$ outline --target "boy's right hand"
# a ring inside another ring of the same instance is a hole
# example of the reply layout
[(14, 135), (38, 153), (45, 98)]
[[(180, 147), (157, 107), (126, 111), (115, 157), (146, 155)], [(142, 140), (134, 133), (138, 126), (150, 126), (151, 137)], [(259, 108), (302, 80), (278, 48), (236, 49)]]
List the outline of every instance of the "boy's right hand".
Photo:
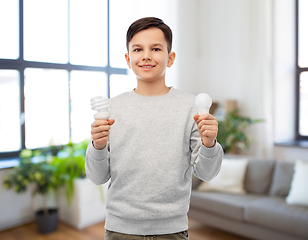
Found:
[(93, 141), (93, 145), (95, 149), (100, 150), (106, 147), (109, 137), (111, 125), (113, 125), (115, 121), (114, 119), (102, 120), (98, 120), (97, 118), (91, 125), (91, 134)]

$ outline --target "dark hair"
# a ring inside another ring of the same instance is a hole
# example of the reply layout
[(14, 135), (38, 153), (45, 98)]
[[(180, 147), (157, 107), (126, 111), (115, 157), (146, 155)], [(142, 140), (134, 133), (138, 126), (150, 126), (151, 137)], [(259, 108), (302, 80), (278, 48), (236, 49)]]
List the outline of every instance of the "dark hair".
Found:
[(126, 38), (126, 46), (128, 51), (129, 49), (129, 43), (133, 37), (134, 35), (143, 30), (145, 30), (151, 28), (156, 28), (161, 29), (163, 33), (166, 41), (167, 42), (168, 54), (171, 50), (172, 46), (172, 32), (171, 30), (161, 19), (153, 17), (145, 17), (147, 18), (142, 18), (138, 20), (137, 20), (131, 24), (127, 31)]

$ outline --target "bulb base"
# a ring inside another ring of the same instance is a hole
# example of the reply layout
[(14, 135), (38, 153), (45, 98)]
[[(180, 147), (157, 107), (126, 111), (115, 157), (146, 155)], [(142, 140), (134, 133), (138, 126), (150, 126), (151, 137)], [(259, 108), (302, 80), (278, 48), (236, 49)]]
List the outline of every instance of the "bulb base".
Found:
[(94, 114), (94, 119), (97, 120), (99, 119), (106, 120), (110, 117), (110, 115), (108, 111), (103, 111), (105, 112), (98, 112)]
[(201, 114), (209, 114), (209, 109), (211, 108), (207, 107), (209, 108), (198, 108), (198, 112), (199, 116)]

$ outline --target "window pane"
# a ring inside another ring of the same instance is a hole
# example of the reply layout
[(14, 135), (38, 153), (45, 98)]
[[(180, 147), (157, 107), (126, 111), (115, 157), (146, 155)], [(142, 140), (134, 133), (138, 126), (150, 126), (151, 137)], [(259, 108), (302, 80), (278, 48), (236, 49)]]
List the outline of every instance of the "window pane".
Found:
[(65, 70), (38, 69), (29, 68), (25, 70), (25, 108), (26, 148), (37, 148), (49, 146), (50, 144), (57, 145), (67, 144), (69, 141), (69, 115), (68, 72)]
[[(110, 1), (110, 63), (112, 67), (127, 68), (127, 65), (125, 59), (125, 53), (127, 52), (126, 47), (126, 32), (131, 23), (135, 20), (134, 15), (135, 15), (134, 6), (137, 6), (134, 1), (116, 0), (112, 0), (114, 1)], [(125, 21), (119, 21), (119, 19), (125, 19)]]
[(300, 67), (308, 67), (308, 16), (307, 12), (308, 6), (308, 1), (306, 0), (299, 0), (299, 26), (299, 30), (298, 28), (299, 34), (299, 43), (298, 41), (299, 47), (299, 56), (298, 63)]
[(19, 7), (18, 0), (8, 0), (6, 1), (0, 1), (0, 54), (0, 58), (13, 59), (17, 59), (19, 56), (19, 13), (18, 9)]
[(304, 136), (308, 136), (308, 72), (305, 72), (300, 75), (300, 97), (299, 102), (300, 100), (299, 109), (299, 131), (300, 135)]
[(45, 62), (64, 63), (68, 63), (68, 4), (67, 0), (24, 0), (24, 56), (25, 60)]
[(18, 71), (14, 70), (0, 70), (0, 125), (0, 152), (18, 151), (21, 147), (20, 118), (20, 96), (19, 75)]
[(129, 1), (125, 0), (111, 0), (110, 3), (110, 63), (112, 67), (127, 68), (127, 65), (125, 60), (126, 46), (126, 32), (129, 26), (136, 20), (142, 17), (155, 16), (162, 19), (172, 30), (174, 34), (176, 27), (176, 0), (156, 0), (154, 5), (153, 3), (149, 8), (149, 2), (142, 0), (133, 0)]
[(70, 62), (73, 64), (84, 65), (103, 66), (107, 65), (107, 0), (84, 0), (82, 1), (70, 1)]
[(94, 120), (93, 114), (96, 113), (91, 109), (90, 100), (91, 98), (98, 95), (107, 96), (107, 77), (105, 73), (101, 72), (79, 71), (72, 71), (71, 74), (70, 90), (71, 96), (71, 141), (77, 143), (90, 138), (91, 124)]
[(128, 91), (132, 91), (135, 87), (136, 89), (136, 79), (134, 76), (124, 75), (117, 75), (115, 74), (110, 76), (110, 96), (113, 97), (114, 97), (120, 94)]

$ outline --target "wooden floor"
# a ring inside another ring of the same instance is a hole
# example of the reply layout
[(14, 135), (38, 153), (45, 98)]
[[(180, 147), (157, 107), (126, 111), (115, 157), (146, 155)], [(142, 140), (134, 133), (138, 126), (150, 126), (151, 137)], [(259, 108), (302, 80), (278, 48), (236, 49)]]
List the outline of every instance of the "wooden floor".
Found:
[[(35, 223), (31, 223), (11, 229), (3, 231), (0, 231), (0, 240), (104, 240), (104, 222), (96, 224), (80, 230), (73, 228), (66, 224), (59, 222), (57, 230), (55, 232), (47, 234), (38, 234)], [(193, 220), (189, 220), (189, 239), (192, 240), (249, 240), (249, 239), (237, 236), (229, 233), (205, 226)]]

